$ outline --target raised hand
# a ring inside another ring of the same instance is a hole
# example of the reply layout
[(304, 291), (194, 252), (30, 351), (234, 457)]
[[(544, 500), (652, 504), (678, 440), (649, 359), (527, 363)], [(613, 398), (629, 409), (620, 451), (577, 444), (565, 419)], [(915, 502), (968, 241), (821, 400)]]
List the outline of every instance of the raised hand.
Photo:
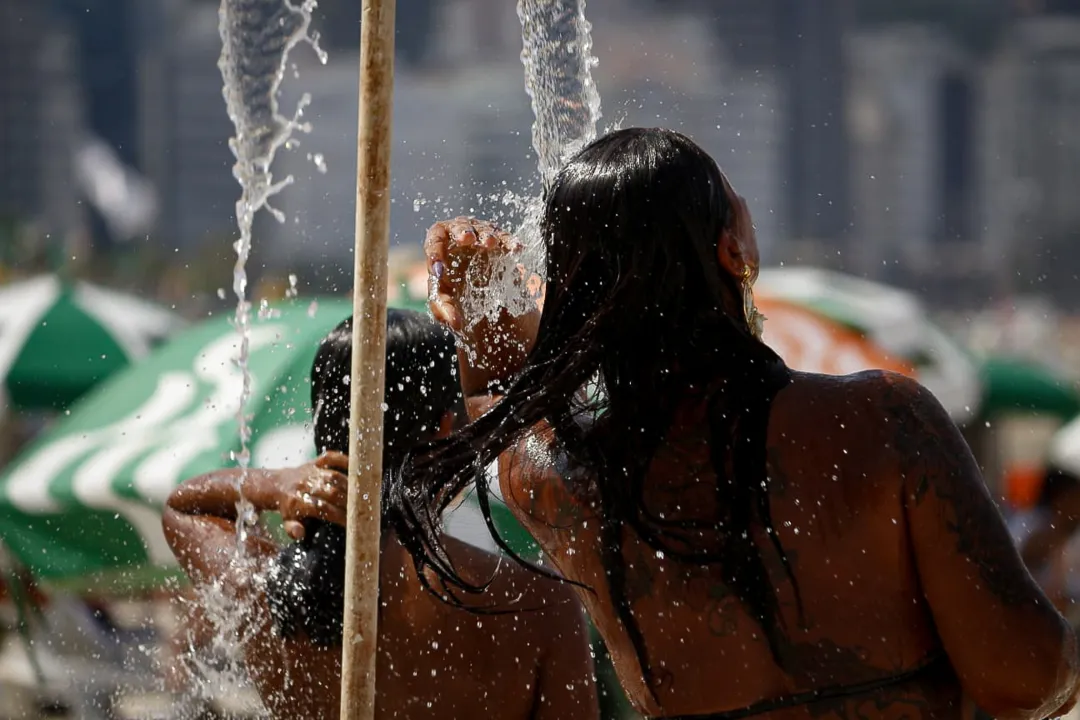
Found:
[(283, 470), (278, 490), (277, 508), (282, 517), (286, 533), (296, 541), (304, 538), (303, 520), (318, 519), (345, 526), (348, 491), (348, 456), (340, 452), (331, 451), (325, 453), (313, 462), (294, 469)]
[(471, 218), (461, 217), (437, 223), (428, 230), (424, 245), (429, 274), (430, 308), (435, 318), (456, 333), (463, 333), (474, 318), (467, 318), (463, 301), (469, 290), (482, 290), (488, 286), (497, 267), (505, 267), (504, 257), (521, 251), (521, 243), (492, 223)]
[[(450, 329), (458, 337), (462, 387), (467, 397), (491, 391), (493, 385), (510, 380), (522, 367), (535, 342), (540, 315), (534, 296), (539, 279), (531, 278), (527, 283), (525, 268), (515, 263), (515, 255), (522, 251), (522, 243), (492, 223), (463, 217), (437, 223), (428, 231), (424, 246), (429, 272), (430, 308), (435, 319)], [(489, 291), (479, 307), (476, 298), (485, 294), (491, 283), (505, 278), (507, 272), (512, 273), (511, 280), (492, 287), (492, 291), (505, 289), (514, 295), (506, 298), (494, 297)]]

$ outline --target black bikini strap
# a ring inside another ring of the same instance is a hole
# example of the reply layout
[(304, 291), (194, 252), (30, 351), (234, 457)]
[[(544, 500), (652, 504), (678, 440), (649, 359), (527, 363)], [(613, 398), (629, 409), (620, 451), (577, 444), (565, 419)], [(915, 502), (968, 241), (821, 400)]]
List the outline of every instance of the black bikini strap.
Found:
[(869, 694), (884, 688), (902, 684), (915, 679), (944, 659), (944, 655), (936, 652), (918, 666), (910, 670), (890, 676), (860, 683), (822, 688), (783, 696), (758, 702), (740, 709), (709, 714), (672, 716), (661, 720), (737, 720), (821, 701)]

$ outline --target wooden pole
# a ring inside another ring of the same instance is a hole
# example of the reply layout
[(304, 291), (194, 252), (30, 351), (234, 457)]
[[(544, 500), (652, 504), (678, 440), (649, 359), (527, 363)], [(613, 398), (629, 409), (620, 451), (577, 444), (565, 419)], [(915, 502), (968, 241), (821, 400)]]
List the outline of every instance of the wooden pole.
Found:
[(382, 463), (382, 446), (387, 292), (387, 263), (390, 211), (390, 171), (394, 50), (395, 0), (362, 0), (356, 218), (352, 371), (345, 592), (341, 698), (341, 720), (374, 720), (375, 696)]

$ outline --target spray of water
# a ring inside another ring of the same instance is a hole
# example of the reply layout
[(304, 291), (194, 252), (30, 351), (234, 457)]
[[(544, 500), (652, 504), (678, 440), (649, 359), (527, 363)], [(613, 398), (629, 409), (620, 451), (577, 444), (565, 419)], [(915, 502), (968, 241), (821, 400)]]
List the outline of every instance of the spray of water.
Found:
[[(289, 143), (295, 132), (307, 132), (311, 128), (300, 120), (311, 97), (304, 95), (291, 118), (280, 114), (278, 95), (289, 53), (298, 43), (309, 43), (325, 64), (326, 58), (310, 28), (312, 12), (317, 0), (303, 0), (297, 4), (284, 0), (221, 0), (219, 12), (219, 30), (222, 41), (222, 51), (218, 64), (224, 82), (223, 95), (236, 132), (229, 143), (236, 160), (232, 172), (242, 188), (236, 207), (239, 237), (234, 246), (237, 258), (234, 270), (233, 290), (237, 298), (235, 322), (241, 337), (241, 346), (237, 362), (243, 374), (243, 386), (238, 416), (240, 448), (234, 459), (246, 471), (250, 461), (250, 427), (246, 410), (251, 392), (251, 379), (248, 367), (251, 309), (246, 293), (247, 285), (246, 263), (250, 254), (254, 216), (261, 209), (266, 209), (282, 222), (284, 216), (268, 204), (270, 198), (294, 180), (291, 176), (275, 182), (270, 169), (278, 149)], [(254, 512), (249, 503), (241, 502), (238, 512), (237, 528), (241, 541), (254, 519)]]
[[(601, 100), (591, 72), (597, 61), (592, 54), (591, 24), (585, 18), (585, 0), (518, 0), (517, 11), (522, 27), (523, 47), (521, 57), (525, 72), (525, 88), (530, 97), (535, 119), (532, 136), (542, 188), (547, 188), (568, 159), (583, 146), (595, 139)], [(523, 271), (533, 289), (539, 286), (545, 276), (543, 247), (539, 229), (543, 199), (507, 193), (498, 201), (524, 219), (515, 234), (522, 245), (521, 250), (476, 278), (467, 278), (471, 290), (462, 300), (464, 315), (474, 323), (484, 318), (493, 319), (503, 310), (519, 315), (534, 307), (535, 297), (520, 292), (519, 285)]]

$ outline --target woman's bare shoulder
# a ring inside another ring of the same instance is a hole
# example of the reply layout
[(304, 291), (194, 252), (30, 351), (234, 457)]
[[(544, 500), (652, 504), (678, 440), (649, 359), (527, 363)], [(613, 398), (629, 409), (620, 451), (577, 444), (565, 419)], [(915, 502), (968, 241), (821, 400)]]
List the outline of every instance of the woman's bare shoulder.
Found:
[(920, 411), (932, 397), (927, 390), (916, 381), (901, 374), (883, 370), (869, 370), (844, 376), (835, 376), (796, 372), (792, 374), (792, 383), (779, 394), (780, 407), (790, 410), (797, 406), (816, 415), (858, 419), (868, 427), (893, 424), (898, 413), (907, 410)]
[[(453, 538), (447, 538), (447, 550), (460, 571), (467, 569), (469, 581), (487, 583), (481, 594), (458, 593), (460, 599), (469, 607), (475, 606), (476, 618), (482, 621), (479, 625), (472, 623), (464, 626), (464, 633), (477, 633), (484, 639), (491, 637), (491, 633), (516, 638), (519, 642), (501, 645), (495, 652), (511, 651), (511, 655), (520, 656), (528, 647), (539, 656), (549, 653), (552, 645), (579, 632), (585, 623), (581, 604), (570, 584), (546, 577), (520, 566), (511, 559), (503, 557)], [(441, 606), (448, 612), (472, 617), (469, 609), (452, 609), (448, 606)]]
[[(900, 374), (879, 370), (872, 370), (844, 376), (829, 376), (794, 372), (792, 382), (776, 397), (770, 421), (770, 436), (775, 442), (802, 447), (829, 447), (835, 444), (845, 459), (870, 462), (879, 470), (881, 462), (894, 459), (894, 453), (885, 452), (902, 444), (906, 435), (924, 432), (937, 404), (932, 395), (916, 381)], [(929, 424), (935, 424), (939, 419), (935, 417)]]
[(804, 392), (823, 392), (831, 396), (845, 397), (849, 400), (852, 395), (872, 398), (891, 391), (912, 392), (921, 387), (915, 380), (901, 374), (886, 370), (867, 370), (846, 375), (826, 375), (793, 371), (791, 375), (792, 381), (787, 389)]
[(452, 537), (446, 537), (445, 541), (448, 554), (459, 570), (472, 582), (480, 584), (490, 583), (482, 599), (483, 603), (497, 602), (504, 609), (513, 609), (517, 606), (530, 611), (562, 604), (569, 599), (577, 602), (569, 584), (546, 577), (521, 566), (512, 559), (501, 556)]

